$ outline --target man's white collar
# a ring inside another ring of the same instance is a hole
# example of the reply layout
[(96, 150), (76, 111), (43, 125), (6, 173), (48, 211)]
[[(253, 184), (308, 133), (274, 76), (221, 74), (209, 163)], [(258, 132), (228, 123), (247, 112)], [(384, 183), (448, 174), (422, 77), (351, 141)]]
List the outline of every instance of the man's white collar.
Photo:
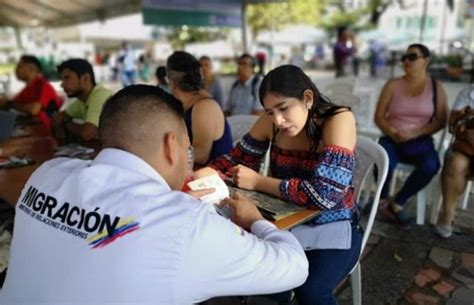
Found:
[(157, 181), (162, 185), (164, 185), (168, 190), (172, 190), (171, 189), (168, 184), (162, 176), (146, 162), (139, 157), (133, 154), (123, 150), (112, 148), (106, 148), (101, 151), (92, 162), (94, 164), (106, 164), (111, 165), (131, 171), (140, 173), (148, 177)]

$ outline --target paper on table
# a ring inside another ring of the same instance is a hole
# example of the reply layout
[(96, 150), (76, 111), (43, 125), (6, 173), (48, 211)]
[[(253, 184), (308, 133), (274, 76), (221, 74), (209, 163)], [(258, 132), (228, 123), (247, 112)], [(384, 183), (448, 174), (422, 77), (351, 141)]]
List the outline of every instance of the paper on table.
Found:
[(10, 156), (12, 157), (4, 158), (0, 158), (0, 169), (12, 168), (25, 166), (29, 165), (34, 164), (33, 160), (27, 157), (22, 157)]
[(87, 157), (87, 155), (94, 153), (94, 149), (86, 147), (76, 144), (67, 144), (69, 145), (60, 146), (56, 148), (56, 152), (53, 154), (57, 157), (68, 157), (72, 158), (77, 157)]
[(215, 188), (215, 192), (201, 197), (201, 201), (212, 204), (217, 204), (223, 199), (229, 197), (229, 191), (227, 186), (223, 180), (216, 174), (208, 176), (189, 182), (188, 185), (189, 188), (194, 191), (211, 188)]

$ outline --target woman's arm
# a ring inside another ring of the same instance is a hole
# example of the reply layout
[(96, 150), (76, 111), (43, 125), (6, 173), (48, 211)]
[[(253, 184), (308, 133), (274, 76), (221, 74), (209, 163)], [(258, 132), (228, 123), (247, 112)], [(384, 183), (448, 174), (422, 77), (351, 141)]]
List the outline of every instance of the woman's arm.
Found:
[(388, 109), (389, 104), (394, 92), (395, 88), (395, 80), (389, 80), (384, 86), (380, 94), (375, 112), (374, 119), (376, 124), (384, 134), (397, 141), (397, 130), (388, 123), (386, 116)]

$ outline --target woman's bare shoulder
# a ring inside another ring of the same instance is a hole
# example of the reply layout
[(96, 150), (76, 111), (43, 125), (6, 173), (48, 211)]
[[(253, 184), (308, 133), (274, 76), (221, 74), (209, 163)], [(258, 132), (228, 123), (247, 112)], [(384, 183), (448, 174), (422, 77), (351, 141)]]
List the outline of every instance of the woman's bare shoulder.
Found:
[(274, 128), (273, 123), (270, 118), (265, 112), (264, 114), (260, 115), (256, 122), (253, 126), (250, 131), (251, 136), (256, 139), (262, 141), (267, 140), (271, 140), (273, 134)]

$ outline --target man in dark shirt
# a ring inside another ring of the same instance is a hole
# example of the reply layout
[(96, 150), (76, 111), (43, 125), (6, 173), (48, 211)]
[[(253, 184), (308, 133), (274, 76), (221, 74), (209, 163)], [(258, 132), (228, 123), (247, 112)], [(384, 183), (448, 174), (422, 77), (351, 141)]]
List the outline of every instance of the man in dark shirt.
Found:
[(348, 66), (351, 61), (351, 59), (355, 52), (353, 41), (353, 36), (351, 32), (345, 27), (341, 27), (338, 31), (338, 39), (334, 47), (334, 60), (336, 72), (336, 77), (341, 77), (347, 74), (345, 70)]

